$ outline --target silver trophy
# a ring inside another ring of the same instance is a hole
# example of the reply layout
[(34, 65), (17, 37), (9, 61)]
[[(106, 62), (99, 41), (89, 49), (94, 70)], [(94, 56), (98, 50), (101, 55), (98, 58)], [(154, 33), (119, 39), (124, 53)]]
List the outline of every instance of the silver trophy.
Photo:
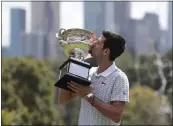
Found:
[(95, 61), (88, 52), (90, 43), (92, 42), (90, 40), (91, 36), (96, 36), (93, 32), (83, 29), (74, 28), (72, 29), (60, 29), (60, 30), (56, 35), (57, 38), (59, 43), (61, 46), (64, 52), (68, 58), (59, 68), (60, 72), (58, 81), (55, 84), (55, 86), (66, 90), (70, 90), (67, 86), (67, 82), (73, 81), (75, 82), (83, 85), (86, 86), (90, 85), (91, 82), (88, 79), (89, 75), (89, 71), (92, 66), (97, 66)]

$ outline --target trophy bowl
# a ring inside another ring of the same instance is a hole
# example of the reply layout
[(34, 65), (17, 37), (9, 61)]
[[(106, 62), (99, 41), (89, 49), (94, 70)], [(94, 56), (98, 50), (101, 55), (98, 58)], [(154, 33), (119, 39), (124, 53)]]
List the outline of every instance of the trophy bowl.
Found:
[[(55, 84), (55, 86), (66, 90), (71, 90), (67, 87), (67, 83), (71, 81), (73, 81), (83, 85), (83, 86), (87, 86), (91, 84), (91, 83), (89, 80), (89, 71), (92, 66), (91, 63), (85, 61), (95, 61), (88, 52), (89, 48), (91, 35), (95, 37), (96, 37), (96, 34), (90, 31), (83, 29), (74, 28), (72, 29), (60, 29), (60, 30), (56, 35), (58, 41), (64, 52), (68, 58), (59, 68), (60, 72), (58, 81)], [(89, 59), (91, 60), (86, 60)]]
[(74, 28), (72, 29), (60, 29), (60, 30), (56, 35), (56, 36), (58, 39), (60, 44), (63, 49), (64, 53), (69, 57), (74, 57), (72, 58), (84, 60), (89, 55), (88, 53), (90, 41), (91, 34), (95, 36), (96, 36), (96, 34), (90, 31), (84, 29)]

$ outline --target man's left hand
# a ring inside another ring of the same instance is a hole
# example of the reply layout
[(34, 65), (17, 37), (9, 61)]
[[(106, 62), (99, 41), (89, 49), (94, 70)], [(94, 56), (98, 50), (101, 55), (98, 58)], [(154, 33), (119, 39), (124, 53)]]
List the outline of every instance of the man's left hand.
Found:
[(90, 93), (91, 93), (91, 87), (89, 86), (83, 86), (77, 83), (73, 82), (68, 82), (68, 86), (66, 86), (76, 93), (76, 95), (81, 96), (79, 97), (83, 97)]

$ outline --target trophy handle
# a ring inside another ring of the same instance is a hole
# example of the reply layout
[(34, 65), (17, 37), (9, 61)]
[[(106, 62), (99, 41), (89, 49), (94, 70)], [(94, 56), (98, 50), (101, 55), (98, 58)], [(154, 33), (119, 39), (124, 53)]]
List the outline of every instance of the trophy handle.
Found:
[(59, 34), (58, 32), (60, 38), (61, 37), (62, 37), (63, 32), (67, 30), (66, 29), (62, 29), (64, 28), (60, 29)]
[(58, 33), (56, 33), (56, 37), (60, 40), (62, 40), (62, 35), (65, 30), (66, 32), (66, 29), (62, 29), (64, 28), (60, 29)]

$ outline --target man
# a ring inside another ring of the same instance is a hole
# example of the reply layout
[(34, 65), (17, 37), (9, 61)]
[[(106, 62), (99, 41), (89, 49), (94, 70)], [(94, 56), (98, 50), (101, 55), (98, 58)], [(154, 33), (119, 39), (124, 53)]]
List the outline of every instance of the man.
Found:
[(91, 47), (90, 48), (90, 52), (92, 56), (96, 59), (98, 66), (99, 67), (95, 67), (91, 68), (90, 73), (91, 82), (92, 82), (91, 86), (81, 86), (78, 84), (74, 82), (69, 82), (69, 86), (68, 87), (76, 93), (74, 93), (60, 89), (59, 94), (59, 103), (66, 103), (72, 99), (76, 96), (80, 96), (82, 98), (81, 101), (81, 105), (79, 118), (78, 125), (120, 125), (123, 113), (123, 110), (126, 103), (129, 102), (129, 83), (126, 74), (116, 67), (114, 60), (117, 58), (124, 52), (125, 48), (125, 41), (123, 37), (121, 35), (113, 33), (109, 31), (103, 31), (101, 36), (98, 40), (94, 39), (93, 38), (93, 43)]

